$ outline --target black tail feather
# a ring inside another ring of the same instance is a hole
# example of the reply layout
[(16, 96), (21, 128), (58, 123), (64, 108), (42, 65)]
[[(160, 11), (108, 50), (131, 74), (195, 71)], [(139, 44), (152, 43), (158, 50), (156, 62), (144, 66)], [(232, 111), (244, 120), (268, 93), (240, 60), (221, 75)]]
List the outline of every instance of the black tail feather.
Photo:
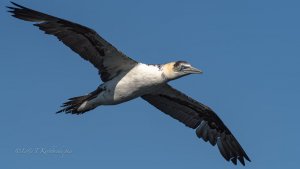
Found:
[(92, 100), (93, 99), (97, 97), (98, 95), (102, 90), (101, 88), (97, 88), (96, 90), (86, 95), (82, 96), (75, 97), (68, 99), (68, 101), (62, 104), (64, 105), (60, 106), (63, 108), (55, 113), (60, 113), (65, 112), (67, 115), (68, 113), (75, 114), (82, 114), (86, 112), (95, 108), (96, 107), (90, 107), (92, 108), (82, 110), (78, 110), (79, 107), (86, 101)]
[(82, 103), (83, 103), (88, 100), (88, 95), (84, 96), (77, 97), (76, 99), (71, 98), (69, 99), (68, 100), (68, 101), (62, 104), (64, 105), (60, 106), (63, 108), (55, 113), (59, 113), (64, 112), (68, 114), (68, 113), (75, 114), (81, 114), (85, 112), (78, 111), (78, 109)]

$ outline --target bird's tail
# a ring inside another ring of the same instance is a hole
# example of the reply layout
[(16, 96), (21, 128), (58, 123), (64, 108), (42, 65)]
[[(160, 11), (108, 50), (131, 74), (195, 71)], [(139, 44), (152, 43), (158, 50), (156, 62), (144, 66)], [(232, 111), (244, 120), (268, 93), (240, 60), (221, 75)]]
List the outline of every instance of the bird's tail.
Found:
[(95, 108), (95, 106), (89, 106), (88, 107), (87, 102), (97, 97), (98, 95), (102, 90), (101, 88), (97, 88), (96, 90), (88, 94), (87, 95), (70, 98), (69, 98), (67, 102), (63, 103), (63, 104), (61, 107), (63, 108), (55, 113), (60, 113), (65, 112), (67, 115), (68, 113), (75, 114), (82, 114), (86, 112)]

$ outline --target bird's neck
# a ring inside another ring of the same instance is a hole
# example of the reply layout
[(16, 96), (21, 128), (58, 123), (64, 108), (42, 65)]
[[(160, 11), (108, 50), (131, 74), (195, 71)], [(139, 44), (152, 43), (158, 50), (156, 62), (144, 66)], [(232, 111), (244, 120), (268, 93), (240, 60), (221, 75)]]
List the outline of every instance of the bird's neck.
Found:
[(176, 79), (180, 77), (175, 73), (173, 69), (174, 67), (175, 62), (171, 62), (163, 65), (162, 64), (162, 68), (161, 70), (163, 75), (167, 81), (175, 80)]

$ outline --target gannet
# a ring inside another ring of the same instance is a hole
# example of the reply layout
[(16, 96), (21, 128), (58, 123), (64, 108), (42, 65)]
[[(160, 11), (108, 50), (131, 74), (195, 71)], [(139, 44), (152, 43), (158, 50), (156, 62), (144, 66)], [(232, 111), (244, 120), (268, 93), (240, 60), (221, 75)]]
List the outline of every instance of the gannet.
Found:
[(191, 64), (185, 61), (178, 61), (165, 64), (157, 64), (155, 65), (140, 63), (128, 57), (101, 37), (93, 30), (87, 27), (56, 17), (30, 9), (12, 2), (13, 7), (8, 7), (13, 16), (19, 19), (27, 21), (35, 22), (34, 26), (36, 26), (47, 34), (54, 35), (61, 41), (84, 59), (90, 62), (94, 67), (98, 69), (100, 77), (103, 82), (97, 89), (86, 95), (71, 98), (61, 106), (63, 108), (56, 113), (64, 112), (74, 114), (82, 114), (95, 108), (101, 105), (115, 105), (140, 97), (160, 110), (181, 122), (192, 129), (196, 129), (196, 135), (200, 138), (214, 146), (217, 145), (221, 154), (227, 161), (231, 161), (236, 165), (238, 159), (242, 165), (246, 165), (244, 159), (250, 161), (248, 156), (231, 132), (213, 110), (207, 106), (193, 99), (170, 86), (168, 82), (190, 74), (198, 74), (203, 72), (191, 66)]

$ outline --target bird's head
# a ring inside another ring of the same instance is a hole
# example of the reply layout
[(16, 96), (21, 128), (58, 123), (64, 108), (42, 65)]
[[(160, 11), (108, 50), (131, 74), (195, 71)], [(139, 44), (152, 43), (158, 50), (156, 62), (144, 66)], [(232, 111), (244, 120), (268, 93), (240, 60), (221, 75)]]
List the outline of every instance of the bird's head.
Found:
[(176, 61), (178, 62), (174, 62), (168, 63), (163, 66), (163, 69), (164, 77), (165, 75), (168, 80), (173, 80), (181, 77), (184, 76), (191, 74), (198, 74), (202, 73), (202, 71), (198, 69), (191, 66), (192, 65), (185, 61)]

